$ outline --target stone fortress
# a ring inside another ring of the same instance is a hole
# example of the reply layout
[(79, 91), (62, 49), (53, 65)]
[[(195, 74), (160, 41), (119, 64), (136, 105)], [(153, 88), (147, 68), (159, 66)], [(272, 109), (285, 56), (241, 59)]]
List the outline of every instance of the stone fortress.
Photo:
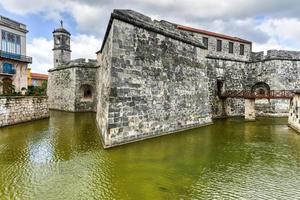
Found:
[(49, 104), (51, 109), (63, 110), (64, 111), (79, 112), (96, 111), (96, 79), (97, 70), (98, 66), (96, 60), (88, 60), (88, 62), (84, 59), (71, 60), (71, 56), (70, 39), (71, 34), (67, 30), (63, 28), (63, 25), (61, 21), (61, 27), (54, 30), (53, 33), (54, 40), (53, 57), (54, 68), (49, 71), (48, 88), (48, 92), (47, 92)]
[(290, 100), (284, 95), (273, 99), (263, 98), (259, 99), (251, 98), (242, 98), (238, 95), (226, 95), (245, 91), (249, 91), (254, 94), (268, 95), (273, 91), (288, 91), (299, 89), (300, 59), (300, 52), (272, 50), (268, 51), (266, 55), (262, 52), (256, 53), (252, 52), (252, 42), (239, 38), (184, 26), (164, 21), (157, 21), (131, 10), (114, 10), (111, 15), (101, 48), (97, 53), (97, 60), (90, 60), (86, 62), (85, 59), (70, 60), (70, 33), (62, 27), (54, 30), (54, 68), (49, 71), (48, 94), (50, 108), (60, 110), (75, 112), (82, 112), (91, 111), (96, 112), (96, 119), (100, 134), (105, 148), (185, 130), (211, 124), (213, 118), (240, 116), (246, 116), (253, 120), (257, 116), (287, 116)]

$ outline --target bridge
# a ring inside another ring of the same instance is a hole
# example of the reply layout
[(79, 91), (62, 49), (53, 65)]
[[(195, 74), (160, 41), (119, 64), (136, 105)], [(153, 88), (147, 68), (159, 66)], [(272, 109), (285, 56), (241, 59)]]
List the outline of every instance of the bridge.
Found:
[(251, 90), (230, 90), (223, 92), (218, 91), (218, 96), (222, 99), (230, 98), (234, 98), (245, 99), (245, 119), (250, 121), (255, 120), (255, 100), (258, 99), (292, 99), (295, 94), (295, 90), (269, 90), (269, 88), (255, 88)]
[(289, 99), (293, 98), (294, 94), (294, 90), (271, 90), (267, 91), (261, 90), (256, 91), (250, 90), (229, 90), (218, 94), (221, 99), (232, 98), (251, 99)]

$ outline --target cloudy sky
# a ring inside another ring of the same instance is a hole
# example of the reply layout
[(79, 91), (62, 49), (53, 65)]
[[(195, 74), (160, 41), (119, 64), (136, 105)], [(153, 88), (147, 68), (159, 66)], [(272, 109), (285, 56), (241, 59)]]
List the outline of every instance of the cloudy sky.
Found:
[(186, 0), (182, 1), (176, 0), (25, 0), (0, 0), (0, 14), (21, 22), (27, 24), (29, 32), (27, 36), (27, 54), (33, 57), (32, 71), (44, 73), (52, 66), (52, 32), (54, 28), (59, 26), (59, 20), (64, 20), (64, 25), (72, 34), (72, 58), (95, 58), (95, 52), (100, 49), (102, 40), (110, 14), (114, 8), (120, 8), (136, 10), (157, 19), (163, 19), (181, 24), (223, 33), (239, 37), (253, 41), (253, 51), (260, 51), (270, 49), (281, 49), (300, 50), (300, 5), (298, 1), (294, 0)]

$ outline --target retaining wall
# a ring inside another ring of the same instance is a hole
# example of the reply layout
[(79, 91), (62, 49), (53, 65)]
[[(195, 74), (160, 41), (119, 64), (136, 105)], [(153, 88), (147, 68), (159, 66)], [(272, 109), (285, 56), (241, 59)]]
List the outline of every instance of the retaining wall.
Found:
[(48, 101), (48, 97), (14, 97), (10, 96), (12, 97), (0, 97), (0, 127), (17, 124), (20, 123), (35, 120), (49, 117)]

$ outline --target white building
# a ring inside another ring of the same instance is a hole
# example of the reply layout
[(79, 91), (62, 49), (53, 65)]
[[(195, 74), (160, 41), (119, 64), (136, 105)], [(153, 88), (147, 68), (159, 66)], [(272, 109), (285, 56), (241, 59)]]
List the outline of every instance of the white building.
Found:
[(29, 63), (32, 63), (32, 58), (27, 56), (26, 55), (26, 35), (28, 31), (26, 28), (26, 25), (23, 24), (2, 16), (0, 16), (0, 40), (1, 38), (0, 47), (0, 94), (12, 93), (13, 87), (16, 92), (20, 92), (22, 88), (27, 88), (27, 75), (26, 71)]

